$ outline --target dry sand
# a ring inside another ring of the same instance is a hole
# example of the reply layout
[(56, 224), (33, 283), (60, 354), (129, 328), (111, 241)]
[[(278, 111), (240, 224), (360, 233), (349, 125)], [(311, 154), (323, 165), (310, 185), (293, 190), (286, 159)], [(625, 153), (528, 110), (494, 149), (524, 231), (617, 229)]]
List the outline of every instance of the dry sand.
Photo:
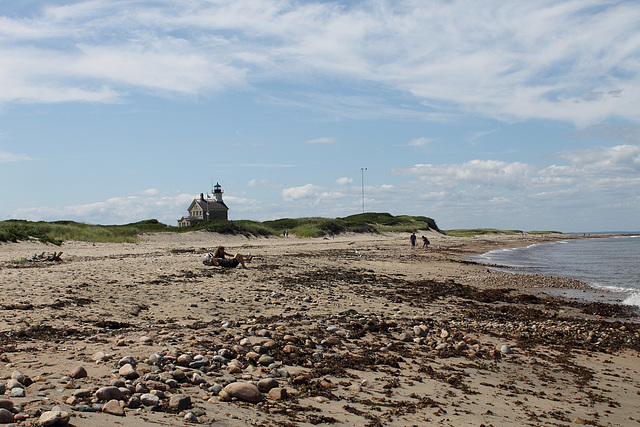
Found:
[[(302, 426), (319, 424), (384, 426), (441, 425), (451, 426), (554, 425), (634, 425), (640, 423), (638, 406), (640, 358), (638, 313), (632, 308), (608, 303), (612, 297), (589, 292), (581, 283), (565, 279), (500, 273), (467, 261), (471, 255), (504, 246), (524, 245), (568, 236), (533, 236), (454, 238), (429, 232), (430, 250), (411, 249), (407, 235), (357, 235), (323, 239), (229, 237), (204, 232), (147, 235), (137, 244), (95, 244), (67, 241), (61, 247), (29, 242), (0, 244), (0, 349), (4, 384), (17, 370), (35, 382), (26, 387), (26, 397), (12, 397), (9, 389), (0, 399), (0, 407), (9, 406), (21, 425), (37, 425), (40, 414), (57, 406), (71, 415), (70, 425), (186, 425), (185, 414), (192, 411), (199, 424), (226, 426)], [(92, 404), (103, 405), (94, 392), (120, 378), (120, 359), (133, 356), (138, 377), (123, 384), (134, 392), (162, 388), (150, 379), (167, 379), (177, 369), (191, 377), (195, 371), (206, 383), (197, 385), (187, 380), (151, 392), (162, 398), (159, 407), (138, 407), (126, 396), (121, 399), (125, 416), (81, 411)], [(274, 375), (288, 396), (285, 400), (268, 397), (258, 404), (218, 396), (214, 384), (254, 381)], [(221, 244), (230, 252), (250, 252), (255, 256), (248, 269), (224, 269), (202, 265), (203, 254)], [(63, 250), (62, 262), (21, 262), (16, 260)], [(176, 393), (191, 397), (191, 408), (183, 410), (168, 407), (168, 398)], [(203, 368), (182, 366), (174, 359), (182, 355), (205, 356)], [(558, 288), (589, 297), (585, 301), (561, 298), (547, 294)], [(67, 375), (78, 366), (84, 367), (89, 376), (73, 380)], [(156, 352), (166, 357), (154, 367), (149, 357)], [(89, 390), (88, 397), (72, 397), (78, 389)], [(228, 362), (213, 359), (223, 353)]]

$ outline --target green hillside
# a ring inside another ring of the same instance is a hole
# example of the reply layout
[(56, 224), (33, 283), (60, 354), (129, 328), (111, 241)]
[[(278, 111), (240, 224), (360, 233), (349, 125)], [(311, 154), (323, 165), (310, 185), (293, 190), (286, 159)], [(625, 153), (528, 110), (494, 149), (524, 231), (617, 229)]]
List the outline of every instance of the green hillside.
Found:
[[(490, 234), (517, 234), (523, 232), (518, 230), (475, 229), (441, 231), (433, 219), (423, 216), (393, 215), (386, 213), (363, 213), (340, 218), (309, 217), (305, 218), (286, 218), (262, 222), (246, 220), (231, 221), (221, 220), (204, 221), (189, 227), (168, 226), (154, 219), (123, 225), (93, 225), (71, 221), (37, 222), (22, 220), (8, 220), (0, 222), (0, 242), (12, 242), (32, 240), (59, 245), (66, 240), (94, 242), (137, 242), (142, 233), (170, 232), (179, 233), (197, 230), (205, 230), (218, 233), (260, 237), (281, 236), (284, 229), (292, 236), (306, 238), (334, 236), (346, 233), (409, 233), (421, 230), (430, 230), (453, 236), (464, 236)], [(532, 234), (549, 232), (529, 232)]]

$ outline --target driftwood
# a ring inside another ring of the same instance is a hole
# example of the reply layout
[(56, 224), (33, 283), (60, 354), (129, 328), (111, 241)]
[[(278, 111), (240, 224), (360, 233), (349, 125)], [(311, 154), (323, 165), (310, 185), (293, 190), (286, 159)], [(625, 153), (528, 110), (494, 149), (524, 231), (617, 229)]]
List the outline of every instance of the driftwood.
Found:
[(32, 257), (30, 261), (35, 262), (41, 262), (45, 261), (52, 262), (60, 262), (62, 261), (61, 256), (63, 253), (62, 251), (58, 253), (54, 252), (53, 254), (45, 254), (47, 253), (43, 252), (40, 254), (36, 254)]

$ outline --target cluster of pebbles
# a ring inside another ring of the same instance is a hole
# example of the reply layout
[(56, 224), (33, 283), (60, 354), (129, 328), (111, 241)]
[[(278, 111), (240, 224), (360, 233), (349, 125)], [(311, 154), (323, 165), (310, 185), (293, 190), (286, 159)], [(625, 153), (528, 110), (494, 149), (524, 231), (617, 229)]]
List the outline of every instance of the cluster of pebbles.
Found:
[[(116, 352), (99, 351), (91, 355), (94, 364), (111, 366), (111, 379), (104, 384), (90, 377), (85, 366), (77, 366), (55, 384), (42, 377), (32, 378), (16, 370), (5, 383), (0, 383), (0, 393), (23, 398), (28, 388), (37, 396), (46, 396), (51, 389), (60, 387), (64, 401), (46, 411), (39, 411), (13, 404), (10, 399), (0, 400), (0, 423), (18, 422), (37, 419), (37, 426), (66, 425), (77, 413), (100, 412), (118, 417), (152, 411), (173, 414), (188, 423), (211, 422), (201, 402), (255, 405), (260, 411), (284, 413), (295, 419), (296, 411), (286, 408), (304, 397), (314, 397), (319, 403), (335, 397), (336, 378), (345, 377), (348, 369), (369, 372), (399, 367), (406, 359), (422, 360), (425, 367), (430, 364), (424, 361), (456, 357), (496, 361), (515, 352), (505, 339), (511, 340), (522, 352), (525, 336), (536, 336), (539, 342), (557, 343), (557, 336), (576, 336), (574, 347), (599, 345), (605, 341), (638, 349), (640, 340), (637, 328), (631, 332), (626, 325), (592, 324), (588, 327), (579, 322), (545, 320), (536, 322), (500, 320), (499, 316), (491, 315), (491, 320), (480, 320), (480, 310), (476, 310), (478, 318), (461, 321), (450, 320), (384, 318), (351, 310), (325, 317), (289, 319), (267, 319), (270, 323), (249, 322), (245, 325), (229, 322), (201, 331), (203, 342), (183, 351), (176, 348), (140, 355), (120, 355)], [(343, 388), (357, 394), (370, 384), (365, 380), (354, 378), (347, 383), (341, 382)], [(434, 378), (464, 389), (463, 380), (429, 370), (429, 374)], [(494, 342), (479, 342), (471, 331), (485, 331), (497, 337)], [(137, 338), (142, 345), (153, 345), (155, 340), (147, 335)], [(158, 330), (156, 336), (164, 336), (167, 331)], [(627, 342), (620, 342), (621, 337), (627, 337)], [(208, 335), (216, 340), (203, 339)], [(124, 345), (121, 339), (115, 345)]]
[(476, 276), (465, 276), (465, 281), (470, 284), (480, 285), (491, 288), (503, 288), (505, 287), (523, 289), (532, 288), (546, 288), (569, 289), (581, 290), (583, 289), (592, 289), (583, 282), (578, 280), (564, 277), (551, 276), (536, 274), (529, 274), (507, 273), (492, 269), (488, 269), (487, 274)]

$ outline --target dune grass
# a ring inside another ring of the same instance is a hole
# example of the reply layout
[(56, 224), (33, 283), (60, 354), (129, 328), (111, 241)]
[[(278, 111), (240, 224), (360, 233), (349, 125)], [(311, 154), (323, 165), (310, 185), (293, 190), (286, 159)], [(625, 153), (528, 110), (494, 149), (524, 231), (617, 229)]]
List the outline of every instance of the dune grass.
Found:
[(33, 222), (22, 220), (8, 220), (0, 222), (0, 242), (11, 242), (32, 240), (59, 245), (66, 240), (119, 243), (126, 242), (136, 242), (140, 234), (148, 232), (168, 231), (172, 229), (156, 220), (148, 220), (125, 225), (93, 225), (71, 221), (40, 222)]
[(513, 235), (522, 234), (522, 231), (518, 230), (503, 230), (488, 228), (479, 228), (477, 229), (461, 229), (445, 230), (445, 234), (455, 237), (468, 237), (484, 235)]
[[(442, 233), (433, 219), (423, 216), (393, 215), (386, 213), (365, 213), (339, 218), (308, 217), (304, 218), (287, 218), (261, 222), (246, 220), (229, 221), (223, 220), (204, 221), (189, 227), (168, 226), (153, 219), (122, 225), (93, 225), (71, 221), (33, 222), (22, 220), (9, 220), (0, 222), (0, 242), (12, 242), (33, 240), (59, 245), (66, 240), (109, 243), (136, 242), (142, 233), (171, 232), (183, 232), (202, 230), (225, 234), (266, 237), (281, 236), (284, 230), (300, 238), (313, 238), (338, 235), (346, 233), (409, 233), (421, 230), (431, 230)], [(468, 230), (446, 230), (445, 234), (456, 237), (495, 234), (522, 234), (521, 230), (470, 229)], [(529, 234), (543, 234), (552, 232), (535, 231)]]
[[(489, 228), (480, 228), (478, 229), (460, 229), (446, 230), (443, 232), (447, 235), (454, 237), (469, 237), (485, 235), (516, 235), (526, 233), (521, 230), (504, 230)], [(534, 235), (559, 234), (563, 234), (558, 231), (527, 231), (526, 234)]]

